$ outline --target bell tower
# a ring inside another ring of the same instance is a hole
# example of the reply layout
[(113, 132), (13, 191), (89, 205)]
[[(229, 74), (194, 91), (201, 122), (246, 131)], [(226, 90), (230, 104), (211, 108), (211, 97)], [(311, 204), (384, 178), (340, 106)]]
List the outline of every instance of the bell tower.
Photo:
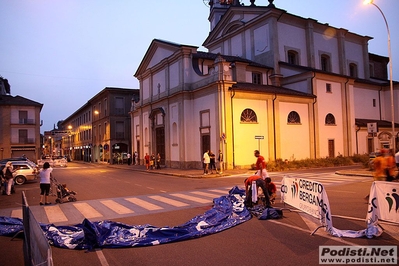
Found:
[(241, 4), (239, 0), (203, 0), (204, 4), (210, 8), (210, 14), (208, 19), (210, 23), (210, 31), (212, 31), (216, 26), (219, 21), (226, 11), (232, 6), (241, 6)]

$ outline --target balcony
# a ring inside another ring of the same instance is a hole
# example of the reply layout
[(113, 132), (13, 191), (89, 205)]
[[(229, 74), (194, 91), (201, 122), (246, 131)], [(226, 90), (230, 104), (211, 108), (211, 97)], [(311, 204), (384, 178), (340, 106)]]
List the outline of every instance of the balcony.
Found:
[(27, 124), (31, 125), (35, 124), (35, 120), (33, 119), (19, 119), (18, 125), (19, 124)]
[(22, 144), (20, 145), (25, 144), (35, 144), (35, 139), (33, 138), (20, 138), (19, 140), (15, 141), (13, 141), (12, 139), (11, 144)]
[(124, 139), (125, 137), (125, 136), (124, 132), (115, 132), (115, 138), (118, 139)]

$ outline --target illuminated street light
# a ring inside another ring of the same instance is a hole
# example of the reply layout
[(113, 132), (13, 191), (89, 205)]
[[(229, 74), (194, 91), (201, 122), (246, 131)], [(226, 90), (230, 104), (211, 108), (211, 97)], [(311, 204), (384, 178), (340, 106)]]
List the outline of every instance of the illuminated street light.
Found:
[(72, 127), (70, 124), (68, 127), (69, 132), (68, 133), (69, 142), (68, 153), (69, 158), (68, 159), (72, 158), (71, 157), (71, 145), (72, 147), (71, 134)]
[(389, 28), (388, 23), (384, 14), (380, 8), (375, 4), (373, 0), (365, 0), (363, 4), (371, 4), (375, 6), (380, 12), (385, 22), (388, 36), (388, 47), (389, 67), (390, 85), (391, 103), (392, 123), (392, 148), (396, 153), (395, 132), (394, 111), (394, 95), (393, 91), (392, 62), (391, 49), (390, 32)]

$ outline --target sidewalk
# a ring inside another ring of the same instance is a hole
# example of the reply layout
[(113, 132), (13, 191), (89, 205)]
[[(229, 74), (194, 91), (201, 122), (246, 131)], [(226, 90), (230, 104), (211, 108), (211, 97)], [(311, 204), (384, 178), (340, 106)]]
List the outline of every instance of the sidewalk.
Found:
[(107, 166), (112, 168), (127, 169), (136, 171), (147, 172), (156, 174), (171, 175), (180, 177), (195, 178), (214, 178), (226, 176), (255, 173), (255, 170), (245, 169), (231, 169), (223, 171), (223, 173), (218, 173), (214, 172), (213, 174), (204, 175), (202, 169), (179, 169), (163, 167), (160, 169), (146, 170), (146, 167), (143, 165), (132, 165), (122, 164), (124, 165), (116, 164), (108, 164)]
[[(164, 167), (160, 169), (148, 170), (147, 171), (144, 165), (130, 165), (130, 166), (126, 164), (122, 165), (114, 164), (107, 164), (108, 167), (124, 169), (130, 169), (135, 171), (150, 172), (156, 174), (170, 175), (182, 177), (193, 178), (216, 178), (224, 176), (243, 175), (254, 174), (256, 171), (252, 169), (230, 169), (226, 170), (222, 173), (218, 174), (217, 173), (205, 175), (203, 175), (203, 169), (177, 169)], [(372, 177), (372, 171), (360, 167), (356, 169), (344, 169), (336, 171), (337, 176), (338, 175), (357, 176)]]

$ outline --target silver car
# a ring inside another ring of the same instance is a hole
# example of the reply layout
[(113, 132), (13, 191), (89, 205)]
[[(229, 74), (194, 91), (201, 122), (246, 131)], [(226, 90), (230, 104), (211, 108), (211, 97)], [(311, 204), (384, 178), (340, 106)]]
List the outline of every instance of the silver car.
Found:
[[(13, 173), (14, 179), (15, 184), (20, 185), (21, 185), (28, 181), (33, 181), (37, 179), (38, 177), (38, 170), (37, 165), (30, 161), (12, 161), (12, 165), (15, 172)], [(0, 169), (4, 169), (4, 165), (0, 165)]]

